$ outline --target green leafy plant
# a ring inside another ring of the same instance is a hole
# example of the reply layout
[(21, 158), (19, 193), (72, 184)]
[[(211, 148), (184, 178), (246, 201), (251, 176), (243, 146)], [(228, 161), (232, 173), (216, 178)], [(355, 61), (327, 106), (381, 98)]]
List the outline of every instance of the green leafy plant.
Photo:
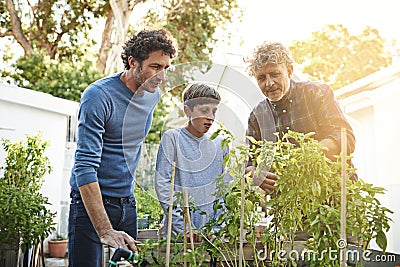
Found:
[[(224, 158), (225, 169), (233, 178), (233, 183), (227, 184), (221, 175), (216, 181), (216, 187), (214, 208), (218, 215), (215, 219), (211, 220), (200, 230), (203, 242), (197, 245), (200, 252), (194, 258), (204, 259), (208, 252), (219, 260), (223, 266), (237, 266), (239, 261), (238, 253), (240, 229), (241, 186), (244, 181), (244, 219), (245, 242), (251, 245), (253, 252), (253, 264), (259, 266), (298, 266), (294, 259), (278, 257), (278, 253), (272, 254), (271, 251), (296, 250), (295, 238), (301, 230), (306, 233), (306, 241), (302, 241), (303, 249), (299, 254), (305, 252), (312, 257), (304, 259), (314, 266), (340, 266), (339, 257), (331, 258), (331, 254), (326, 252), (329, 248), (340, 252), (338, 245), (340, 239), (341, 179), (341, 162), (328, 160), (323, 153), (324, 148), (313, 137), (313, 133), (305, 134), (290, 131), (276, 142), (259, 141), (249, 138), (249, 144), (242, 144), (230, 149), (229, 154)], [(366, 249), (373, 238), (384, 252), (387, 244), (386, 234), (391, 220), (389, 214), (393, 212), (380, 204), (378, 194), (384, 194), (384, 189), (364, 182), (360, 179), (356, 181), (349, 179), (355, 170), (346, 165), (347, 228), (346, 232), (359, 248)], [(279, 175), (275, 191), (265, 198), (253, 184), (248, 174), (244, 175), (244, 168), (249, 160), (257, 166), (256, 174), (263, 170), (268, 170)], [(256, 224), (260, 221), (261, 217), (257, 209), (258, 205), (265, 205), (268, 213), (269, 223), (262, 235), (261, 243), (267, 256), (266, 261), (259, 259), (260, 243), (256, 236)], [(153, 264), (162, 264), (156, 256), (155, 251), (166, 245), (163, 240), (144, 245), (144, 259), (153, 258)], [(178, 265), (185, 257), (191, 267), (193, 254), (190, 250), (183, 253), (181, 244), (175, 242), (172, 249), (174, 254), (173, 261)], [(212, 136), (224, 135), (223, 147), (229, 146), (234, 137), (226, 130), (221, 128)], [(362, 266), (363, 262), (358, 262), (356, 266)], [(250, 263), (243, 261), (245, 267)], [(197, 264), (204, 264), (201, 259)]]
[(40, 241), (46, 237), (54, 230), (53, 221), (55, 214), (49, 211), (47, 207), (50, 204), (47, 198), (40, 192), (43, 182), (43, 176), (51, 171), (49, 160), (44, 154), (46, 148), (49, 144), (41, 139), (40, 135), (28, 136), (25, 141), (18, 141), (14, 143), (9, 140), (3, 140), (2, 145), (7, 155), (5, 161), (5, 165), (0, 168), (4, 171), (4, 175), (0, 180), (0, 213), (0, 240), (5, 244), (21, 243), (24, 250), (28, 246), (37, 245)]
[(149, 229), (158, 229), (159, 225), (161, 222), (163, 215), (163, 211), (156, 196), (154, 187), (150, 187), (145, 189), (137, 185), (134, 192), (135, 197), (137, 205), (137, 215), (139, 219), (146, 217), (148, 218)]
[[(257, 217), (256, 204), (264, 201), (251, 184), (251, 179), (244, 172), (244, 167), (249, 159), (257, 167), (256, 174), (263, 170), (268, 170), (279, 175), (279, 179), (276, 183), (277, 188), (265, 202), (270, 222), (263, 234), (262, 240), (269, 252), (274, 251), (295, 250), (295, 237), (302, 232), (306, 234), (307, 242), (303, 242), (304, 247), (314, 254), (308, 259), (312, 266), (340, 266), (339, 255), (336, 260), (331, 258), (330, 254), (324, 252), (330, 248), (339, 252), (338, 243), (340, 239), (341, 179), (341, 162), (328, 160), (324, 155), (323, 148), (318, 141), (313, 138), (313, 133), (304, 134), (290, 131), (276, 142), (257, 141), (249, 137), (250, 145), (240, 145), (232, 149), (225, 161), (228, 172), (235, 178), (235, 184), (224, 194), (218, 195), (224, 201), (215, 203), (215, 209), (221, 209), (221, 215), (215, 220), (210, 222), (208, 227), (220, 226), (221, 230), (216, 234), (220, 238), (212, 244), (218, 248), (209, 245), (206, 249), (213, 250), (214, 255), (221, 255), (227, 252), (236, 257), (235, 250), (238, 244), (240, 212), (240, 179), (245, 179), (245, 211), (244, 218), (245, 222), (246, 240), (253, 245), (256, 254), (256, 241), (254, 237), (254, 227), (261, 217)], [(350, 180), (350, 176), (355, 170), (346, 165), (347, 209), (347, 225), (346, 232), (356, 243), (361, 248), (365, 250), (372, 239), (375, 239), (384, 252), (386, 248), (386, 233), (389, 229), (389, 215), (392, 211), (382, 206), (376, 196), (384, 193), (384, 189), (366, 183), (361, 180), (355, 181)], [(288, 257), (285, 261), (277, 253), (268, 255), (269, 266), (296, 266), (296, 262)], [(216, 134), (224, 134), (226, 140), (225, 145), (232, 140), (232, 136), (223, 129)], [(223, 249), (226, 243), (233, 245), (235, 249), (230, 251)]]
[[(322, 147), (317, 140), (313, 139), (313, 133), (305, 134), (290, 131), (275, 143), (269, 142), (259, 142), (252, 139), (254, 160), (258, 163), (258, 170), (268, 167), (280, 177), (276, 183), (277, 188), (271, 197), (266, 203), (272, 222), (264, 233), (264, 239), (270, 250), (279, 251), (284, 249), (285, 242), (289, 242), (290, 249), (294, 249), (294, 240), (299, 231), (305, 231), (309, 236), (306, 246), (316, 255), (310, 258), (311, 266), (340, 266), (339, 257), (332, 259), (330, 254), (324, 253), (329, 248), (339, 251), (338, 244), (340, 236), (341, 182), (341, 161), (331, 161), (324, 156)], [(389, 219), (388, 214), (392, 212), (381, 205), (375, 195), (384, 193), (384, 189), (366, 183), (361, 180), (353, 181), (349, 179), (350, 175), (354, 170), (346, 166), (347, 206), (347, 227), (346, 232), (356, 239), (358, 246), (365, 250), (372, 238), (376, 238), (379, 246), (385, 251), (386, 247), (386, 233), (389, 229)], [(279, 267), (282, 263), (276, 256), (272, 261), (271, 265)]]
[[(238, 265), (238, 249), (240, 242), (240, 235), (241, 203), (242, 205), (241, 195), (242, 181), (244, 184), (244, 228), (244, 241), (251, 244), (254, 254), (257, 255), (255, 224), (261, 220), (261, 216), (257, 209), (260, 203), (264, 201), (262, 196), (259, 192), (257, 187), (253, 186), (253, 182), (249, 174), (244, 175), (244, 168), (249, 160), (250, 148), (248, 145), (238, 145), (240, 146), (230, 148), (229, 152), (224, 159), (224, 164), (226, 172), (233, 178), (232, 182), (228, 184), (224, 180), (225, 173), (221, 174), (215, 181), (217, 190), (215, 193), (216, 199), (214, 203), (214, 211), (218, 215), (216, 219), (210, 221), (205, 226), (203, 230), (203, 235), (205, 242), (202, 244), (205, 250), (210, 251), (213, 256), (224, 260), (234, 266)], [(221, 124), (220, 127), (211, 137), (211, 139), (221, 135), (224, 139), (221, 145), (224, 148), (230, 146), (233, 140), (233, 135), (222, 126)], [(216, 237), (212, 243), (207, 240), (210, 236)]]

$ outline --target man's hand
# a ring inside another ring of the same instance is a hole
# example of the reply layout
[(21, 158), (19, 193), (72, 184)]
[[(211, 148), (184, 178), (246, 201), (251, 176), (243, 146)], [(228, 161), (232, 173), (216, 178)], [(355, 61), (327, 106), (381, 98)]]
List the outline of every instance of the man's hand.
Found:
[(253, 179), (254, 185), (258, 186), (266, 192), (269, 193), (275, 190), (275, 183), (278, 179), (279, 178), (276, 174), (266, 171), (262, 170), (259, 174), (260, 175), (256, 175), (256, 167), (252, 166), (248, 166), (245, 170), (245, 173), (251, 172), (251, 176)]
[(134, 253), (138, 253), (138, 250), (136, 246), (137, 242), (130, 236), (126, 233), (122, 231), (117, 231), (113, 229), (110, 229), (103, 234), (100, 236), (99, 234), (100, 242), (103, 244), (105, 244), (115, 248), (123, 248), (131, 250)]
[(323, 150), (323, 152), (327, 158), (331, 160), (331, 161), (335, 161), (338, 159), (334, 157), (340, 154), (340, 148), (337, 144), (336, 142), (331, 139), (322, 139), (320, 142), (320, 143), (323, 147), (327, 148), (327, 150)]
[(266, 192), (269, 193), (275, 190), (276, 188), (275, 183), (278, 179), (279, 178), (278, 175), (275, 174), (270, 172), (265, 171), (261, 171), (259, 175), (259, 177), (261, 177), (263, 179), (261, 185), (258, 186)]

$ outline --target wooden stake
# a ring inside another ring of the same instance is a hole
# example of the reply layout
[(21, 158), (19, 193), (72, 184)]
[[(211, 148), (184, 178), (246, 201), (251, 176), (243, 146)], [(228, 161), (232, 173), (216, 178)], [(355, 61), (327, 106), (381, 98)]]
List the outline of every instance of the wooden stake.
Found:
[(240, 227), (239, 254), (239, 267), (242, 267), (243, 257), (243, 249), (244, 231), (244, 214), (245, 196), (245, 177), (242, 177), (241, 182), (241, 202), (240, 221)]
[[(184, 188), (183, 190), (184, 206), (184, 217), (186, 214), (186, 220), (188, 225), (189, 231), (189, 235), (191, 247), (191, 248), (194, 253), (194, 242), (192, 229), (191, 224), (190, 214), (188, 196), (188, 188)], [(196, 264), (196, 259), (193, 253), (193, 258), (195, 266)]]
[[(342, 154), (341, 163), (341, 218), (341, 239), (343, 244), (347, 244), (346, 231), (346, 209), (347, 205), (346, 192), (346, 176), (347, 154), (347, 140), (346, 129), (342, 127), (341, 132), (341, 156)], [(340, 246), (341, 252), (341, 267), (346, 267), (346, 247), (341, 248)]]
[(169, 211), (168, 216), (167, 236), (166, 258), (166, 267), (169, 267), (170, 261), (170, 252), (172, 225), (172, 217), (173, 207), (174, 189), (175, 169), (175, 162), (172, 162), (171, 178), (170, 195)]
[[(184, 253), (188, 252), (187, 251), (187, 235), (186, 231), (187, 229), (186, 224), (187, 222), (186, 217), (186, 212), (184, 207), (184, 213), (183, 218), (184, 228), (183, 232), (184, 234), (183, 246), (184, 244)], [(187, 267), (187, 260), (185, 256), (184, 259), (184, 267)]]
[(157, 250), (157, 257), (158, 259), (161, 258), (161, 247), (160, 243), (161, 245), (162, 234), (162, 230), (164, 226), (163, 224), (160, 224), (158, 229), (157, 238), (157, 242), (158, 240), (157, 244), (159, 244)]

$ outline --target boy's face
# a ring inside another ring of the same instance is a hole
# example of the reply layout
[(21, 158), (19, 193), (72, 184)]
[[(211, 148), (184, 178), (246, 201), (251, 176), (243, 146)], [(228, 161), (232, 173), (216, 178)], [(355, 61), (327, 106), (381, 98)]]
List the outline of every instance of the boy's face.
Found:
[(214, 121), (216, 112), (218, 107), (218, 103), (208, 103), (204, 104), (199, 104), (194, 106), (192, 111), (189, 106), (185, 105), (184, 108), (185, 113), (189, 120), (188, 126), (186, 128), (190, 133), (197, 137), (201, 137), (209, 130), (212, 125)]

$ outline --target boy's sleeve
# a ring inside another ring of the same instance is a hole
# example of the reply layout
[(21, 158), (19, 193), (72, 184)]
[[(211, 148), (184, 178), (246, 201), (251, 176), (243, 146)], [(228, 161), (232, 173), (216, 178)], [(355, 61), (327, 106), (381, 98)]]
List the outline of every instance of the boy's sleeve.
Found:
[[(155, 188), (157, 195), (159, 201), (161, 205), (166, 219), (168, 216), (170, 197), (171, 178), (172, 172), (172, 164), (175, 159), (176, 145), (176, 140), (175, 140), (172, 132), (166, 132), (162, 137), (160, 145), (158, 150), (156, 163), (155, 182)], [(181, 214), (174, 208), (172, 218), (172, 229), (174, 232), (181, 233), (183, 232), (183, 218)], [(166, 222), (164, 226), (167, 227)]]

